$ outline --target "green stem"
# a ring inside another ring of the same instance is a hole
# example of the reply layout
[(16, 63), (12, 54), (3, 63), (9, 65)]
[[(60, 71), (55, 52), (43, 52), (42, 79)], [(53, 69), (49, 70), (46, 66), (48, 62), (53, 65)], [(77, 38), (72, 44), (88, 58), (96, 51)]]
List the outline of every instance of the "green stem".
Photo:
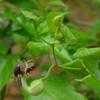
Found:
[(91, 77), (90, 73), (89, 75), (86, 76), (80, 79), (75, 79), (75, 81), (82, 82), (87, 79)]
[(54, 60), (54, 65), (57, 65), (57, 62), (54, 49), (54, 44), (52, 44), (52, 52)]
[(40, 79), (44, 79), (43, 80), (48, 78), (50, 74), (52, 69), (54, 66), (55, 65), (51, 65), (49, 69), (48, 70), (47, 74), (42, 78)]
[(76, 68), (68, 67), (62, 67), (62, 65), (59, 65), (59, 67), (70, 70), (81, 70), (81, 68), (75, 67)]

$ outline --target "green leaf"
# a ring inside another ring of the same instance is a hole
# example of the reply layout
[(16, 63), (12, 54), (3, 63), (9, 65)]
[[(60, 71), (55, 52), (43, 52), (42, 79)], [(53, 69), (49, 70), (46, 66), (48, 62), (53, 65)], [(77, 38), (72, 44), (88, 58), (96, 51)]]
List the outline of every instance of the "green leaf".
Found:
[(24, 43), (28, 41), (28, 37), (27, 37), (23, 35), (19, 34), (16, 32), (17, 33), (13, 33), (12, 36), (15, 42), (18, 43)]
[(96, 58), (100, 58), (100, 48), (99, 47), (97, 48), (81, 48), (77, 50), (77, 52), (72, 56), (75, 58), (81, 58), (89, 57), (93, 58), (91, 57)]
[(25, 97), (25, 100), (34, 100), (32, 99), (37, 100), (85, 100), (87, 99), (75, 91), (75, 89), (70, 85), (69, 85), (65, 76), (66, 75), (61, 75), (57, 76), (53, 75), (54, 76), (47, 77), (49, 78), (45, 80), (44, 83), (45, 88), (44, 88), (43, 92), (39, 95), (35, 96), (31, 96), (31, 95)]
[(8, 46), (7, 48), (6, 44), (0, 42), (0, 54), (6, 54), (8, 49)]
[(85, 79), (83, 82), (90, 88), (94, 90), (99, 92), (100, 90), (100, 81), (99, 81), (92, 77), (88, 77), (90, 78)]
[(29, 19), (36, 20), (39, 18), (34, 14), (33, 13), (26, 10), (21, 10), (22, 14), (27, 18)]
[(77, 42), (77, 38), (73, 32), (71, 31), (69, 27), (65, 26), (63, 26), (64, 28), (63, 27), (64, 35), (66, 37), (64, 37), (67, 43), (68, 43), (72, 44)]
[(34, 36), (36, 36), (36, 31), (35, 26), (33, 22), (27, 18), (24, 17), (24, 16), (21, 16), (17, 17), (17, 20), (19, 24), (23, 27), (25, 31), (29, 33), (29, 35)]
[(62, 18), (64, 14), (60, 12), (50, 12), (49, 14), (48, 12), (47, 20), (48, 26), (51, 32), (55, 33), (57, 30), (57, 29), (61, 23), (62, 19)]
[(75, 69), (73, 68), (79, 69), (83, 66), (82, 63), (82, 61), (78, 59), (74, 60), (73, 60), (62, 65), (63, 66), (67, 67), (65, 68), (69, 67)]
[(82, 48), (77, 51), (73, 56), (74, 58), (78, 58), (82, 60), (84, 65), (86, 67), (86, 71), (87, 69), (89, 73), (90, 74), (97, 79), (100, 80), (100, 76), (99, 72), (100, 74), (99, 66), (100, 52), (100, 48), (99, 47), (97, 48)]
[(49, 28), (46, 21), (44, 21), (38, 25), (37, 30), (40, 35), (44, 35), (48, 33), (49, 33)]
[(89, 71), (89, 72), (92, 76), (92, 77), (96, 78), (95, 79), (100, 81), (100, 74), (99, 65), (98, 62), (100, 61), (92, 58), (85, 58), (83, 61), (86, 67)]
[(4, 65), (3, 66), (2, 70), (0, 72), (0, 91), (2, 87), (8, 82), (11, 77), (13, 70), (15, 66), (16, 61), (16, 57), (12, 56), (8, 56), (10, 57), (7, 57), (7, 59)]
[[(73, 35), (76, 39), (76, 43), (76, 45), (73, 45), (73, 49), (74, 47), (78, 48), (81, 47), (85, 47), (92, 44), (93, 42), (93, 40), (94, 42), (96, 38), (95, 38), (94, 34), (91, 34), (91, 32), (84, 31), (86, 32), (80, 30), (77, 26), (73, 25), (68, 25), (68, 28)], [(74, 42), (75, 42), (75, 41), (71, 41), (73, 42), (71, 44)], [(71, 38), (70, 36), (69, 40)], [(71, 35), (70, 33), (69, 36)], [(73, 40), (73, 39), (75, 38), (71, 39)], [(66, 26), (65, 25), (65, 27), (66, 27)]]
[(71, 60), (71, 58), (68, 52), (68, 51), (63, 48), (61, 48), (55, 47), (55, 54), (57, 57), (59, 59), (64, 63), (70, 62)]
[(42, 42), (29, 42), (27, 45), (28, 50), (34, 55), (40, 55), (46, 53), (47, 53), (49, 47), (46, 43)]

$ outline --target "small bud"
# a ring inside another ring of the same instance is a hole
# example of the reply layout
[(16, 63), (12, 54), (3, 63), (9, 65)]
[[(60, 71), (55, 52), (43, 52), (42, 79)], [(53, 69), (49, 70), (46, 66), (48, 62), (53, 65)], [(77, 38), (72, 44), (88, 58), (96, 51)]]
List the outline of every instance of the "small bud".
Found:
[(29, 92), (33, 95), (37, 95), (42, 92), (43, 88), (44, 90), (44, 85), (42, 80), (40, 79), (38, 80), (33, 81), (28, 89)]
[(29, 87), (24, 79), (22, 79), (22, 85), (24, 90), (28, 92), (28, 93), (33, 95), (37, 95), (42, 92), (43, 88), (44, 90), (44, 85), (42, 79), (40, 79), (33, 81), (32, 82)]

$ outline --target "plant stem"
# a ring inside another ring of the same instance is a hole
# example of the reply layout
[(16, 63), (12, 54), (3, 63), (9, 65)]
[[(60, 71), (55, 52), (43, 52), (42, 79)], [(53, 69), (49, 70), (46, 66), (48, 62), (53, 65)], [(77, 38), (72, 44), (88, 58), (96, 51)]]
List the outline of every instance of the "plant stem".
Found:
[(53, 43), (52, 46), (52, 52), (54, 60), (54, 65), (58, 65), (57, 62), (55, 54), (54, 45)]
[(49, 77), (47, 76), (49, 76), (51, 71), (54, 66), (55, 65), (51, 65), (49, 69), (48, 70), (47, 74), (42, 78), (40, 79), (45, 79)]

